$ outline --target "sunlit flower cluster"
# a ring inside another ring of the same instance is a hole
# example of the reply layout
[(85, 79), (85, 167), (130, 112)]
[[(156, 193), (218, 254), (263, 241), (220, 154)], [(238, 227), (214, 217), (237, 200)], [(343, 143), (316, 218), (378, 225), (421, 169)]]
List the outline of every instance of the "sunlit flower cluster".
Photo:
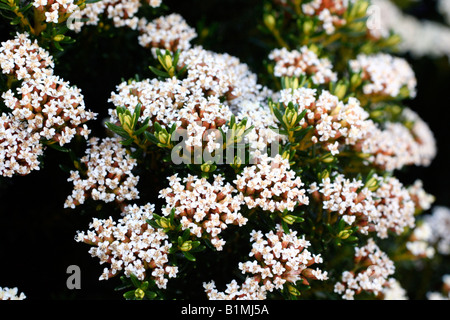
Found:
[(11, 109), (15, 118), (27, 123), (27, 130), (31, 132), (38, 132), (45, 140), (52, 140), (62, 146), (68, 143), (78, 134), (87, 139), (90, 131), (84, 123), (95, 118), (96, 114), (86, 109), (83, 96), (81, 90), (56, 76), (44, 76), (37, 79), (29, 79), (24, 81), (16, 93), (11, 90), (3, 93), (2, 97), (6, 106)]
[(375, 191), (371, 191), (361, 180), (355, 179), (348, 179), (343, 174), (338, 174), (331, 178), (327, 177), (318, 184), (314, 183), (311, 184), (308, 191), (312, 194), (315, 199), (321, 201), (323, 209), (338, 213), (347, 224), (352, 225), (357, 225), (360, 233), (367, 234), (370, 232), (376, 232), (377, 236), (381, 238), (388, 238), (388, 230), (398, 234), (403, 233), (407, 227), (414, 227), (415, 223), (414, 213), (415, 209), (414, 203), (411, 199), (408, 191), (397, 178), (391, 177), (384, 179), (381, 177), (373, 177), (375, 183), (379, 184)]
[(305, 184), (301, 180), (289, 166), (289, 161), (283, 158), (278, 153), (274, 158), (270, 157), (266, 154), (261, 154), (256, 159), (256, 164), (245, 167), (234, 182), (237, 188), (243, 196), (243, 200), (248, 208), (260, 208), (265, 211), (275, 212), (276, 211), (283, 212), (284, 210), (293, 211), (296, 206), (309, 204), (309, 198), (305, 195), (306, 191), (301, 187)]
[(129, 205), (124, 208), (123, 217), (116, 222), (111, 217), (107, 219), (100, 219), (94, 218), (90, 224), (87, 232), (78, 232), (75, 240), (78, 242), (83, 242), (93, 246), (89, 251), (92, 257), (96, 257), (100, 260), (100, 264), (106, 263), (109, 264), (109, 268), (105, 267), (99, 280), (106, 280), (117, 275), (122, 272), (128, 277), (132, 274), (142, 281), (147, 275), (155, 281), (158, 288), (166, 288), (168, 278), (173, 278), (177, 276), (178, 268), (169, 264), (169, 251), (172, 245), (168, 240), (167, 235), (160, 229), (154, 229), (145, 221), (152, 218), (154, 209), (154, 205), (148, 204), (143, 206)]
[(0, 287), (0, 300), (4, 300), (2, 301), (9, 300), (22, 300), (26, 299), (26, 295), (23, 293), (18, 294), (18, 288), (16, 288)]
[(436, 252), (435, 248), (431, 244), (432, 234), (432, 230), (430, 225), (422, 221), (421, 223), (418, 223), (417, 227), (414, 229), (406, 245), (407, 250), (414, 256), (421, 258), (430, 258), (434, 257)]
[(404, 123), (396, 122), (385, 122), (382, 128), (372, 123), (365, 138), (356, 145), (356, 149), (361, 151), (369, 155), (367, 160), (379, 167), (387, 171), (391, 171), (402, 168), (407, 165), (415, 165), (428, 166), (437, 154), (436, 140), (428, 125), (412, 110), (405, 108), (403, 114), (406, 121), (411, 124), (409, 128)]
[(80, 32), (85, 25), (98, 25), (101, 20), (102, 16), (112, 20), (115, 27), (129, 27), (132, 29), (136, 29), (139, 23), (139, 19), (136, 15), (142, 5), (142, 2), (146, 2), (150, 6), (155, 8), (160, 6), (163, 0), (147, 0), (143, 1), (139, 0), (102, 0), (86, 4), (83, 9), (75, 11), (71, 17), (71, 22), (68, 27), (76, 32)]
[(254, 127), (245, 137), (246, 141), (250, 144), (250, 150), (257, 150), (263, 152), (267, 150), (268, 145), (274, 142), (280, 142), (285, 139), (285, 136), (279, 134), (272, 128), (276, 128), (276, 123), (270, 109), (267, 105), (261, 103), (250, 101), (244, 101), (239, 104), (236, 116), (237, 120), (247, 119), (247, 128)]
[(353, 145), (360, 141), (365, 139), (373, 123), (368, 119), (369, 115), (360, 105), (359, 101), (355, 98), (350, 98), (345, 104), (325, 89), (318, 97), (316, 89), (302, 88), (297, 89), (285, 89), (281, 91), (279, 101), (286, 105), (290, 102), (297, 104), (299, 113), (307, 111), (305, 117), (300, 121), (299, 125), (305, 128), (309, 126), (313, 126), (313, 135), (310, 140), (314, 144), (320, 144), (334, 155), (339, 153), (341, 149), (347, 145)]
[(0, 48), (0, 68), (4, 74), (13, 76), (18, 80), (31, 79), (29, 78), (39, 79), (45, 75), (49, 76), (53, 74), (54, 63), (53, 58), (49, 53), (49, 52), (39, 46), (36, 40), (32, 41), (27, 33), (17, 33), (14, 39), (2, 42)]
[(237, 281), (233, 280), (225, 286), (227, 287), (224, 292), (220, 292), (216, 289), (216, 285), (214, 281), (212, 281), (203, 284), (206, 293), (209, 300), (266, 300), (267, 291), (265, 287), (260, 285), (258, 279), (252, 277), (248, 277), (241, 286)]
[(344, 271), (341, 278), (341, 281), (335, 284), (334, 291), (347, 300), (353, 300), (355, 296), (363, 292), (371, 293), (376, 296), (381, 293), (389, 283), (389, 278), (394, 274), (395, 270), (394, 264), (389, 258), (377, 245), (373, 239), (369, 239), (366, 245), (361, 247), (355, 248), (355, 254), (354, 258), (355, 266), (355, 271)]
[(430, 238), (429, 242), (436, 246), (436, 251), (443, 255), (450, 255), (450, 234), (448, 231), (450, 228), (450, 209), (446, 207), (442, 206), (435, 206), (432, 211), (430, 215), (424, 216), (424, 223), (428, 224), (431, 229)]
[(174, 13), (166, 16), (161, 16), (149, 22), (146, 18), (142, 18), (139, 20), (138, 29), (140, 33), (138, 40), (140, 45), (144, 47), (164, 49), (174, 52), (178, 50), (188, 50), (191, 46), (190, 41), (198, 36), (195, 30), (187, 24), (184, 18), (178, 14)]
[(389, 278), (387, 283), (385, 284), (383, 289), (382, 290), (381, 296), (383, 300), (409, 300), (406, 290), (402, 287), (398, 280), (394, 278)]
[[(150, 80), (134, 81), (128, 83), (124, 82), (117, 87), (117, 93), (112, 93), (110, 101), (117, 106), (124, 106), (133, 112), (139, 102), (142, 106), (141, 115), (139, 121), (143, 122), (148, 116), (150, 119), (150, 124), (157, 122), (163, 127), (169, 129), (175, 124), (177, 128), (186, 130), (179, 134), (186, 134), (185, 144), (189, 147), (202, 147), (208, 145), (211, 152), (216, 148), (215, 141), (217, 137), (206, 130), (220, 128), (229, 120), (232, 114), (229, 107), (221, 103), (217, 96), (209, 96), (205, 97), (202, 93), (189, 86), (189, 83), (174, 78), (163, 81), (155, 79)], [(112, 122), (118, 122), (116, 110), (110, 109), (110, 113)]]
[(285, 284), (295, 285), (298, 283), (309, 285), (309, 281), (314, 280), (328, 280), (328, 273), (323, 271), (318, 268), (314, 269), (310, 267), (315, 264), (324, 262), (320, 254), (316, 255), (306, 249), (310, 246), (310, 242), (306, 240), (304, 236), (298, 238), (297, 231), (290, 230), (287, 234), (280, 225), (276, 225), (275, 230), (264, 234), (260, 231), (252, 230), (251, 235), (252, 250), (248, 255), (256, 260), (239, 263), (239, 268), (243, 274), (247, 274), (246, 280), (242, 285), (238, 285), (236, 279), (227, 285), (225, 292), (220, 292), (216, 289), (215, 282), (204, 283), (204, 287), (209, 300), (262, 300), (266, 299), (266, 293), (275, 290), (283, 290)]
[(36, 133), (29, 133), (26, 129), (26, 125), (15, 119), (3, 113), (0, 117), (0, 176), (11, 177), (16, 174), (25, 175), (29, 173), (33, 170), (40, 170), (39, 163), (40, 165), (39, 157), (43, 155), (43, 147), (40, 143), (40, 136)]
[(323, 0), (313, 0), (302, 4), (302, 9), (304, 14), (310, 16), (314, 16), (318, 18), (318, 20), (322, 22), (322, 28), (327, 34), (331, 34), (335, 32), (336, 28), (343, 25), (347, 22), (343, 17), (345, 12), (348, 8), (349, 2), (353, 2), (355, 0), (335, 0), (331, 1)]
[(424, 190), (422, 180), (418, 179), (417, 179), (413, 184), (408, 187), (408, 191), (410, 195), (412, 201), (414, 201), (416, 209), (416, 212), (421, 211), (425, 211), (431, 208), (431, 207), (435, 200), (435, 197)]
[(224, 98), (231, 107), (236, 106), (243, 100), (252, 100), (257, 99), (261, 94), (262, 86), (257, 83), (257, 75), (251, 72), (248, 66), (237, 58), (226, 53), (217, 53), (212, 51), (206, 50), (200, 46), (196, 46), (192, 48), (181, 52), (179, 59), (178, 67), (181, 68), (187, 65), (188, 67), (185, 81), (189, 83), (189, 87), (193, 89), (200, 90), (207, 96), (215, 96)]
[(363, 81), (363, 91), (365, 95), (372, 96), (385, 96), (396, 97), (402, 93), (402, 89), (406, 88), (408, 92), (407, 96), (415, 98), (417, 81), (414, 72), (408, 62), (402, 58), (397, 57), (384, 53), (377, 53), (379, 54), (369, 55), (362, 54), (358, 55), (356, 59), (349, 62), (351, 70), (355, 73), (361, 72), (361, 76)]
[(75, 12), (78, 8), (77, 1), (71, 0), (34, 0), (33, 5), (36, 9), (40, 13), (45, 16), (45, 21), (48, 23), (54, 23), (56, 24), (62, 21), (64, 21), (69, 17), (71, 13)]
[(325, 58), (319, 58), (315, 52), (311, 50), (305, 45), (298, 50), (292, 50), (290, 51), (285, 48), (275, 49), (269, 54), (269, 58), (275, 62), (274, 71), (274, 75), (277, 77), (299, 77), (302, 75), (306, 75), (311, 78), (314, 84), (322, 84), (331, 82), (337, 80), (337, 74), (332, 69), (332, 65), (329, 59)]
[(220, 233), (230, 225), (244, 226), (248, 220), (239, 212), (242, 202), (242, 197), (235, 195), (236, 191), (233, 186), (225, 181), (224, 177), (216, 175), (211, 183), (205, 178), (198, 178), (197, 176), (189, 175), (183, 179), (174, 174), (169, 178), (169, 187), (160, 191), (160, 197), (166, 200), (166, 206), (162, 211), (164, 215), (168, 216), (174, 208), (175, 215), (180, 221), (183, 230), (189, 229), (191, 234), (199, 238), (206, 235), (210, 240), (212, 245), (218, 250), (223, 250), (224, 240), (219, 237)]
[(134, 175), (132, 171), (137, 164), (136, 159), (132, 158), (125, 148), (121, 145), (118, 138), (105, 138), (102, 140), (96, 137), (88, 139), (86, 153), (80, 160), (85, 169), (77, 170), (72, 170), (68, 181), (72, 181), (74, 188), (71, 195), (67, 199), (64, 205), (66, 207), (75, 208), (77, 205), (82, 204), (89, 198), (106, 202), (122, 202), (126, 200), (131, 200), (139, 198), (139, 193), (136, 187), (140, 177)]

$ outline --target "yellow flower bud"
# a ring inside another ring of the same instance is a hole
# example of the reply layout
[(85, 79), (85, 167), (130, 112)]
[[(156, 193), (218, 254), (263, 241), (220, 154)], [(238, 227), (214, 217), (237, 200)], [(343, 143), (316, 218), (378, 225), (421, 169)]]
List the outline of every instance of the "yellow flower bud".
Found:
[(185, 241), (180, 248), (180, 250), (186, 252), (186, 251), (190, 251), (192, 248), (192, 241), (190, 240), (186, 241)]
[(266, 14), (263, 19), (264, 21), (264, 23), (269, 30), (274, 30), (276, 22), (274, 16), (270, 14)]
[(53, 39), (54, 41), (58, 42), (62, 41), (65, 37), (64, 35), (60, 34), (59, 34), (53, 37)]
[(135, 290), (135, 297), (140, 300), (142, 300), (144, 298), (145, 294), (145, 292), (141, 289), (139, 288)]

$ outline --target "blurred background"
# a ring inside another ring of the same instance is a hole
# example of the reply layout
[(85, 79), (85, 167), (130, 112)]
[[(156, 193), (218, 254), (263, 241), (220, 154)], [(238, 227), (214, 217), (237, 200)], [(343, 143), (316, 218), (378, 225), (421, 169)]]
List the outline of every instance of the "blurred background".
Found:
[[(63, 209), (63, 204), (72, 187), (67, 181), (68, 173), (60, 169), (59, 164), (70, 161), (66, 155), (48, 148), (43, 161), (43, 168), (24, 177), (0, 178), (0, 287), (17, 287), (30, 299), (36, 300), (59, 299), (122, 299), (122, 293), (113, 290), (121, 282), (117, 279), (98, 282), (103, 269), (96, 259), (90, 257), (87, 246), (73, 241), (77, 230), (87, 230), (91, 218), (98, 215), (95, 207), (78, 210)], [(138, 45), (137, 34), (127, 29), (117, 29), (112, 32), (102, 31), (99, 36), (89, 36), (89, 30), (77, 39), (77, 43), (66, 50), (65, 54), (58, 57), (55, 73), (82, 90), (87, 108), (99, 114), (99, 120), (105, 117), (110, 106), (107, 101), (111, 93), (120, 82), (137, 74), (143, 78), (152, 76), (148, 68), (150, 60), (148, 51)], [(428, 167), (409, 167), (396, 175), (407, 185), (418, 178), (422, 179), (425, 190), (436, 197), (435, 205), (450, 206), (450, 160), (449, 145), (450, 69), (450, 41), (447, 54), (442, 52), (434, 53), (432, 49), (445, 47), (446, 38), (435, 37), (436, 46), (428, 45), (429, 52), (415, 53), (407, 48), (398, 54), (406, 58), (416, 73), (418, 83), (417, 98), (406, 103), (427, 122), (435, 134), (439, 152), (433, 163)], [(256, 26), (262, 15), (261, 1), (255, 0), (188, 0), (180, 1), (162, 0), (172, 11), (181, 14), (191, 26), (199, 28), (199, 38), (197, 42), (216, 52), (225, 52), (238, 57), (257, 73), (264, 72), (261, 62), (267, 55), (267, 51), (258, 35)], [(420, 21), (434, 21), (450, 34), (450, 28), (444, 14), (438, 9), (438, 1), (395, 1), (396, 6), (404, 13)], [(66, 281), (69, 276), (66, 269), (71, 265), (78, 265), (81, 270), (81, 290), (67, 290)], [(11, 29), (0, 16), (0, 42), (10, 38)], [(410, 287), (408, 294), (411, 299), (425, 299), (425, 292)], [(97, 120), (97, 127), (93, 127), (93, 135), (105, 135), (101, 122)], [(426, 40), (417, 37), (418, 42)]]

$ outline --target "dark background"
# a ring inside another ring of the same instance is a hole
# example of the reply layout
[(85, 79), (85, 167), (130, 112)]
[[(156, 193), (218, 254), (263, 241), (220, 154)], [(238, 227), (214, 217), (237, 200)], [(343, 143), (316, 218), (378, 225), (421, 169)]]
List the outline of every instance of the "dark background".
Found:
[[(71, 164), (66, 154), (47, 148), (43, 162), (43, 168), (24, 177), (0, 178), (0, 287), (17, 287), (31, 299), (37, 300), (62, 299), (122, 299), (121, 294), (113, 290), (119, 284), (119, 280), (97, 281), (103, 269), (96, 258), (91, 258), (88, 252), (88, 246), (73, 241), (77, 230), (87, 230), (91, 218), (99, 215), (94, 206), (84, 210), (63, 209), (63, 204), (73, 187), (67, 182), (68, 174), (59, 168), (59, 163)], [(136, 33), (125, 29), (116, 29), (114, 38), (107, 31), (93, 37), (94, 29), (87, 28), (74, 46), (67, 48), (65, 54), (57, 58), (56, 74), (81, 88), (84, 95), (87, 108), (99, 114), (99, 121), (107, 114), (107, 109), (111, 107), (107, 100), (110, 94), (121, 81), (138, 74), (143, 78), (152, 76), (147, 68), (150, 60), (148, 51), (138, 46)], [(406, 55), (414, 70), (418, 81), (418, 93), (415, 99), (406, 103), (432, 127), (440, 151), (430, 167), (410, 167), (396, 175), (405, 183), (412, 183), (417, 178), (423, 179), (425, 190), (437, 197), (435, 205), (450, 206), (449, 144), (448, 135), (449, 121), (447, 109), (450, 105), (449, 89), (450, 79), (450, 65), (447, 57), (437, 59), (423, 58), (415, 59)], [(250, 65), (254, 72), (262, 72), (261, 62), (267, 53), (256, 33), (255, 25), (261, 16), (260, 0), (225, 0), (203, 1), (198, 0), (170, 1), (164, 0), (171, 10), (181, 14), (191, 26), (196, 27), (202, 24), (208, 26), (209, 35), (199, 41), (208, 49), (219, 52), (226, 52), (239, 58)], [(441, 19), (434, 9), (434, 2), (428, 1), (414, 7), (410, 12), (418, 17), (437, 20)], [(67, 290), (66, 281), (69, 276), (66, 272), (69, 265), (78, 265), (81, 269), (81, 290)], [(0, 20), (0, 41), (9, 40), (11, 29), (4, 20)], [(100, 122), (90, 124), (94, 135), (104, 136), (104, 131)], [(143, 181), (138, 186), (142, 193), (143, 186), (147, 182)], [(229, 268), (236, 268), (233, 262)]]

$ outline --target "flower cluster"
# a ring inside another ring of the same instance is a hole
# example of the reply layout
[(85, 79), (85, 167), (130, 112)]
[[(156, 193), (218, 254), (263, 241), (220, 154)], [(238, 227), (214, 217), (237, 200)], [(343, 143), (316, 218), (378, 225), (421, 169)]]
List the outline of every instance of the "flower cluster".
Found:
[(261, 300), (266, 299), (266, 293), (275, 290), (283, 290), (286, 284), (296, 285), (296, 283), (309, 284), (308, 280), (319, 280), (323, 281), (328, 279), (327, 273), (317, 268), (315, 269), (309, 268), (314, 264), (323, 262), (322, 256), (313, 254), (306, 249), (310, 246), (310, 242), (306, 240), (304, 236), (298, 237), (296, 231), (289, 230), (286, 234), (281, 226), (277, 225), (275, 231), (271, 231), (265, 234), (260, 231), (253, 230), (251, 234), (252, 249), (249, 255), (256, 260), (239, 263), (239, 268), (243, 274), (249, 274), (241, 287), (234, 279), (229, 285), (228, 283), (226, 292), (218, 292), (213, 281), (203, 284), (209, 299), (214, 300)]
[(436, 249), (431, 245), (430, 245), (432, 237), (432, 230), (429, 224), (421, 222), (413, 231), (410, 237), (408, 242), (406, 244), (407, 249), (413, 256), (421, 258), (431, 258), (435, 256)]
[[(85, 25), (98, 25), (102, 16), (112, 20), (115, 27), (129, 27), (132, 29), (136, 29), (139, 23), (139, 19), (136, 15), (142, 5), (141, 0), (102, 0), (90, 3), (89, 3), (81, 10), (77, 10), (71, 15), (72, 22), (68, 27), (76, 32), (80, 32)], [(160, 6), (163, 0), (145, 0), (151, 7), (155, 8)]]
[(306, 75), (311, 78), (314, 84), (322, 84), (337, 81), (337, 74), (332, 71), (332, 65), (329, 59), (325, 58), (319, 58), (315, 52), (311, 50), (305, 45), (298, 50), (292, 50), (290, 51), (285, 48), (275, 49), (269, 54), (269, 59), (275, 61), (274, 72), (275, 77), (299, 77), (302, 75)]
[(414, 203), (415, 204), (416, 212), (419, 211), (426, 211), (430, 209), (435, 200), (435, 197), (424, 190), (422, 180), (418, 179), (412, 184), (412, 185), (408, 187), (408, 191), (410, 195), (411, 199)]
[(243, 217), (239, 211), (242, 203), (242, 197), (233, 195), (236, 191), (231, 184), (227, 183), (221, 175), (214, 176), (214, 180), (211, 184), (206, 178), (199, 178), (190, 174), (186, 178), (182, 179), (175, 174), (169, 178), (169, 187), (160, 191), (160, 197), (165, 199), (166, 203), (166, 207), (162, 211), (164, 215), (168, 216), (174, 208), (175, 215), (180, 221), (183, 230), (189, 229), (191, 234), (199, 238), (206, 235), (210, 240), (212, 245), (218, 250), (222, 250), (225, 241), (219, 238), (219, 234), (231, 224), (242, 226), (247, 223), (247, 218)]
[(408, 300), (407, 292), (406, 291), (397, 280), (393, 278), (389, 278), (387, 283), (385, 283), (384, 287), (381, 294), (383, 300)]
[(39, 46), (36, 40), (35, 41), (31, 41), (27, 33), (17, 33), (14, 39), (2, 42), (0, 48), (0, 68), (4, 74), (13, 76), (18, 80), (30, 79), (31, 78), (38, 79), (44, 76), (44, 75), (49, 76), (53, 74), (54, 63), (53, 58), (49, 53), (49, 52)]
[(78, 9), (77, 1), (71, 0), (34, 0), (33, 5), (39, 13), (44, 14), (46, 23), (53, 23), (57, 24), (61, 21), (65, 21), (70, 15)]
[(322, 23), (322, 27), (324, 31), (328, 34), (334, 33), (337, 27), (343, 26), (346, 22), (343, 16), (348, 7), (349, 3), (355, 0), (336, 0), (332, 1), (322, 0), (312, 0), (312, 1), (302, 4), (302, 9), (304, 14), (308, 16), (312, 16), (316, 17)]
[(297, 205), (305, 205), (309, 204), (309, 198), (305, 195), (306, 191), (300, 187), (304, 185), (300, 178), (290, 168), (288, 160), (283, 158), (279, 154), (272, 158), (266, 154), (262, 154), (256, 158), (256, 165), (245, 167), (234, 182), (238, 191), (240, 191), (244, 201), (248, 208), (253, 208), (258, 207), (265, 211), (275, 212), (276, 211), (283, 212), (284, 210), (293, 211)]
[(392, 231), (397, 234), (403, 233), (407, 227), (413, 227), (415, 223), (414, 215), (415, 211), (414, 203), (411, 199), (408, 191), (397, 178), (391, 177), (384, 179), (380, 177), (374, 176), (374, 182), (379, 184), (378, 188), (373, 191), (366, 186), (361, 180), (355, 179), (350, 180), (340, 173), (331, 178), (328, 177), (322, 180), (319, 184), (315, 183), (311, 184), (308, 191), (312, 194), (315, 199), (321, 201), (323, 209), (338, 213), (347, 224), (352, 225), (357, 225), (360, 233), (367, 234), (370, 232), (376, 232), (377, 236), (381, 238), (388, 238), (388, 231)]
[(207, 96), (216, 96), (224, 98), (231, 108), (235, 107), (238, 108), (239, 102), (245, 100), (258, 101), (264, 89), (261, 85), (257, 83), (257, 78), (256, 74), (252, 73), (247, 65), (243, 63), (237, 58), (226, 53), (216, 53), (205, 49), (200, 46), (196, 46), (188, 50), (180, 52), (178, 67), (182, 68), (187, 64), (187, 70), (186, 81), (190, 84), (190, 88), (200, 90)]
[(80, 159), (86, 169), (80, 172), (72, 170), (68, 181), (73, 181), (74, 189), (72, 193), (65, 202), (64, 207), (75, 208), (78, 204), (83, 204), (88, 197), (106, 202), (122, 202), (126, 200), (131, 200), (139, 198), (139, 193), (136, 187), (140, 177), (134, 175), (132, 171), (136, 164), (136, 160), (128, 154), (126, 149), (122, 146), (117, 138), (106, 138), (101, 140), (95, 136), (87, 141), (88, 146), (85, 156)]
[(401, 93), (402, 88), (407, 88), (409, 97), (415, 97), (417, 81), (414, 72), (406, 60), (384, 53), (377, 53), (379, 54), (369, 55), (362, 54), (358, 55), (356, 59), (349, 62), (351, 70), (355, 73), (361, 73), (361, 77), (363, 81), (363, 91), (366, 96), (387, 96), (395, 98)]
[[(150, 118), (150, 125), (156, 122), (168, 130), (174, 125), (179, 129), (180, 134), (186, 134), (185, 141), (186, 146), (193, 148), (207, 145), (211, 152), (216, 148), (215, 140), (218, 137), (209, 135), (208, 129), (214, 130), (221, 127), (225, 124), (232, 114), (229, 107), (221, 103), (218, 97), (214, 96), (205, 97), (200, 93), (189, 87), (185, 81), (178, 80), (174, 78), (162, 81), (155, 79), (150, 80), (134, 81), (130, 83), (122, 83), (117, 87), (118, 93), (112, 93), (110, 101), (117, 106), (124, 106), (130, 110), (134, 110), (138, 102), (142, 105), (140, 118), (139, 121), (144, 122), (145, 118)], [(112, 122), (118, 122), (118, 117), (115, 109), (109, 110)]]
[(174, 52), (178, 50), (188, 50), (191, 46), (190, 41), (198, 36), (195, 30), (187, 24), (183, 17), (175, 13), (173, 13), (167, 16), (161, 16), (150, 22), (148, 22), (146, 18), (139, 19), (138, 29), (140, 33), (138, 40), (140, 45), (144, 47), (164, 49)]
[(443, 255), (450, 255), (450, 235), (448, 231), (450, 227), (450, 209), (446, 207), (442, 206), (435, 206), (432, 211), (430, 215), (424, 216), (424, 223), (428, 224), (431, 229), (429, 243), (436, 245), (437, 252)]
[(280, 142), (281, 140), (285, 140), (285, 136), (281, 135), (271, 128), (276, 127), (276, 123), (269, 107), (264, 104), (248, 100), (244, 100), (239, 104), (239, 108), (236, 112), (236, 119), (239, 120), (247, 119), (247, 125), (246, 130), (253, 126), (253, 128), (245, 137), (246, 142), (248, 142), (251, 151), (257, 151), (262, 152), (266, 151), (268, 145), (274, 142)]
[(70, 142), (77, 133), (87, 139), (90, 131), (84, 123), (95, 118), (96, 114), (85, 109), (84, 98), (79, 88), (71, 86), (69, 83), (56, 76), (44, 76), (37, 79), (31, 79), (25, 80), (15, 94), (12, 90), (9, 90), (2, 95), (6, 106), (11, 109), (15, 118), (27, 123), (27, 130), (31, 132), (38, 132), (42, 138), (56, 142), (62, 146)]
[(237, 281), (233, 280), (227, 285), (227, 289), (223, 292), (219, 292), (216, 288), (215, 282), (211, 281), (203, 284), (206, 293), (209, 300), (265, 300), (267, 296), (267, 291), (265, 287), (260, 285), (258, 279), (253, 277), (249, 277), (245, 279), (244, 284), (239, 285)]
[(370, 128), (364, 140), (362, 140), (355, 146), (355, 150), (361, 151), (369, 155), (368, 161), (387, 171), (391, 171), (402, 168), (407, 165), (415, 165), (428, 166), (437, 154), (436, 141), (433, 134), (427, 124), (412, 110), (405, 108), (403, 114), (407, 123), (413, 123), (410, 128), (400, 122), (388, 122), (384, 123), (382, 128), (374, 124), (370, 125)]
[(296, 89), (285, 89), (279, 92), (279, 101), (286, 105), (290, 102), (297, 104), (299, 113), (306, 111), (305, 117), (301, 119), (299, 125), (305, 128), (312, 125), (314, 131), (310, 141), (315, 144), (320, 144), (334, 155), (339, 153), (343, 146), (349, 145), (353, 145), (360, 141), (365, 139), (374, 123), (368, 119), (369, 115), (360, 105), (359, 101), (355, 98), (349, 98), (348, 102), (345, 104), (327, 90), (323, 90), (317, 98), (317, 89), (301, 88)]
[(22, 300), (26, 299), (26, 297), (24, 293), (22, 293), (18, 294), (18, 288), (16, 288), (0, 287), (0, 300), (4, 300), (2, 301), (9, 300)]
[(312, 270), (311, 265), (324, 262), (320, 254), (316, 255), (306, 249), (310, 246), (310, 242), (306, 240), (304, 236), (298, 238), (297, 231), (290, 230), (287, 234), (280, 225), (276, 225), (276, 230), (264, 234), (260, 231), (252, 231), (251, 236), (252, 248), (249, 256), (256, 259), (253, 261), (249, 261), (239, 264), (239, 269), (244, 273), (248, 273), (260, 280), (260, 281), (269, 292), (275, 289), (282, 289), (285, 283), (295, 284), (299, 281), (303, 284), (309, 285), (308, 280), (328, 280), (328, 274), (317, 268)]
[(124, 208), (123, 217), (116, 222), (111, 219), (93, 219), (89, 226), (89, 231), (85, 232), (78, 232), (76, 238), (76, 242), (83, 242), (94, 246), (88, 252), (94, 257), (99, 258), (100, 264), (107, 263), (111, 266), (105, 269), (99, 280), (106, 280), (117, 275), (122, 271), (128, 277), (132, 274), (142, 281), (148, 275), (155, 281), (158, 288), (166, 288), (168, 278), (173, 278), (177, 276), (178, 268), (169, 264), (169, 251), (172, 245), (168, 240), (168, 236), (160, 229), (154, 229), (145, 222), (153, 217), (154, 205), (148, 204), (143, 206), (129, 205)]
[(365, 292), (371, 293), (376, 296), (382, 293), (385, 287), (389, 285), (389, 277), (393, 275), (395, 271), (395, 267), (393, 262), (389, 258), (377, 245), (374, 240), (370, 238), (366, 245), (355, 249), (354, 261), (356, 265), (354, 271), (344, 271), (342, 275), (341, 281), (335, 284), (334, 291), (347, 300), (353, 300), (355, 295)]
[(43, 146), (39, 143), (40, 136), (36, 133), (30, 133), (26, 130), (26, 126), (17, 120), (3, 113), (0, 117), (0, 176), (11, 177), (15, 174), (24, 175), (28, 174), (33, 170), (40, 170), (39, 163), (40, 165), (39, 157), (43, 155)]
[(0, 65), (2, 72), (10, 77), (9, 81), (19, 80), (18, 88), (10, 89), (2, 93), (1, 97), (5, 106), (10, 110), (11, 114), (3, 114), (0, 127), (2, 131), (0, 138), (2, 146), (2, 174), (11, 177), (14, 173), (27, 174), (32, 170), (39, 169), (38, 156), (42, 155), (43, 145), (57, 143), (62, 146), (72, 141), (75, 135), (80, 135), (87, 139), (90, 131), (84, 123), (96, 118), (96, 114), (85, 109), (84, 98), (79, 89), (53, 74), (54, 63), (53, 58), (47, 51), (39, 47), (36, 41), (31, 41), (27, 33), (17, 33), (14, 39), (3, 42), (0, 48)]

